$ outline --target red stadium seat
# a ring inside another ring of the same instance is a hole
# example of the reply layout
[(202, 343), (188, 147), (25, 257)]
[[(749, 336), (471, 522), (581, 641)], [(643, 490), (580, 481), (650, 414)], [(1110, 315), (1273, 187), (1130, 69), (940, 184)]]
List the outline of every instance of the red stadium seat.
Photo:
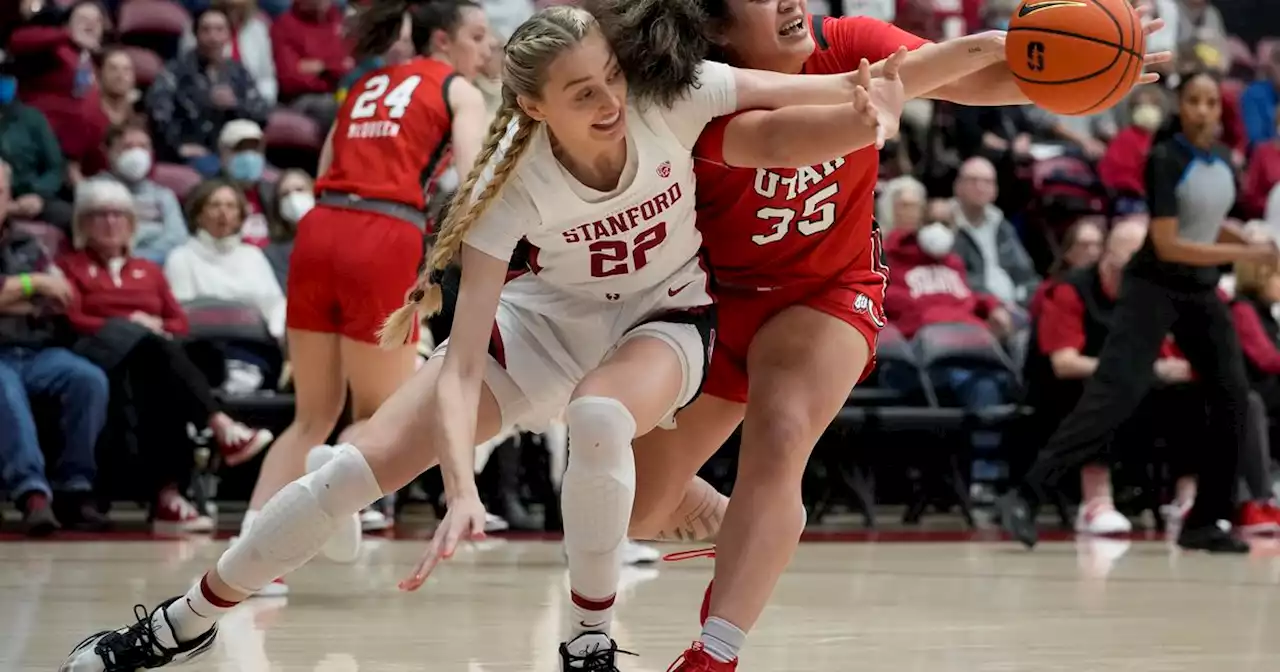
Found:
[(62, 230), (50, 224), (41, 221), (25, 220), (18, 220), (13, 222), (16, 227), (39, 239), (51, 254), (59, 254), (70, 250), (70, 242)]
[(286, 148), (319, 151), (323, 142), (321, 130), (317, 123), (305, 115), (286, 109), (277, 109), (271, 113), (267, 126), (264, 131), (265, 140), (267, 148)]
[(140, 89), (145, 89), (150, 86), (163, 70), (164, 64), (159, 55), (149, 49), (133, 46), (125, 46), (124, 50), (129, 55), (135, 70), (136, 83)]
[(131, 0), (123, 5), (120, 9), (117, 29), (122, 43), (129, 45), (147, 48), (156, 52), (163, 58), (171, 58), (177, 55), (178, 46), (183, 35), (191, 27), (191, 20), (185, 9), (177, 3), (169, 0)]
[(194, 169), (182, 164), (164, 163), (157, 163), (154, 168), (151, 178), (155, 182), (172, 190), (180, 201), (184, 200), (191, 190), (202, 181), (201, 175)]

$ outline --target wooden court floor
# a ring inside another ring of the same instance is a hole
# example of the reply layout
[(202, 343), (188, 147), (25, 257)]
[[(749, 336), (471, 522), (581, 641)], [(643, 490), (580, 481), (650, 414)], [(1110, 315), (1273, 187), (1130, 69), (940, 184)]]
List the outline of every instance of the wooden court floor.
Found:
[[(1178, 554), (1162, 542), (1141, 541), (1123, 549), (1125, 542), (1065, 542), (1045, 544), (1030, 554), (1009, 543), (804, 543), (743, 654), (742, 671), (853, 672), (1177, 672), (1275, 672), (1280, 658), (1280, 557), (1260, 547), (1248, 558)], [(379, 540), (356, 565), (335, 565), (319, 559), (292, 576), (290, 599), (254, 599), (236, 608), (223, 622), (219, 645), (206, 657), (181, 669), (196, 672), (243, 672), (558, 671), (556, 650), (566, 618), (566, 573), (558, 543), (492, 540), (460, 554), (417, 594), (398, 594), (394, 584), (416, 559), (422, 542)], [(0, 542), (0, 671), (51, 671), (84, 634), (131, 620), (131, 607), (182, 592), (227, 543), (205, 539), (188, 541)], [(706, 559), (625, 572), (615, 636), (623, 647), (641, 654), (620, 661), (622, 671), (661, 672), (697, 633), (696, 610), (713, 565)]]

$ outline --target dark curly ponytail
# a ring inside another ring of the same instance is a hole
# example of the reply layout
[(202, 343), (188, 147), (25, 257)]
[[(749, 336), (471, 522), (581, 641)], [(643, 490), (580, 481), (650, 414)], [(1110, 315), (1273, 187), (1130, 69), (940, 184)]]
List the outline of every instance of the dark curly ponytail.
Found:
[(700, 64), (710, 55), (714, 46), (709, 30), (709, 15), (700, 0), (587, 0), (585, 6), (596, 18), (606, 39), (610, 44), (628, 81), (631, 93), (639, 101), (670, 105), (696, 83)]

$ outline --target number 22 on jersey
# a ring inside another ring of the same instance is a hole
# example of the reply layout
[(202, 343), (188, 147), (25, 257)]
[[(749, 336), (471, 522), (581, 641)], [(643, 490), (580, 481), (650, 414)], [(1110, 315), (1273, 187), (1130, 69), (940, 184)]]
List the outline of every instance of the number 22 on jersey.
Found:
[(833, 200), (839, 192), (840, 184), (836, 182), (820, 187), (812, 193), (808, 193), (846, 162), (842, 157), (824, 164), (796, 169), (791, 175), (783, 175), (764, 169), (757, 169), (753, 187), (756, 194), (767, 199), (783, 198), (791, 204), (803, 197), (803, 205), (799, 211), (794, 207), (762, 207), (756, 211), (756, 217), (771, 224), (771, 230), (767, 233), (752, 235), (752, 241), (757, 245), (766, 245), (777, 242), (789, 235), (793, 227), (800, 235), (809, 236), (828, 230), (835, 222), (836, 206)]

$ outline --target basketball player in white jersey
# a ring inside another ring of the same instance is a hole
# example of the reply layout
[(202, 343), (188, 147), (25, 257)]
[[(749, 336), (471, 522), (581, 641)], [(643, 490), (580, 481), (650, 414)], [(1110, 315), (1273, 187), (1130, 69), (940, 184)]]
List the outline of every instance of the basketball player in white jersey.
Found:
[[(417, 373), (324, 466), (283, 488), (265, 505), (253, 527), (184, 595), (167, 600), (131, 626), (92, 635), (76, 647), (61, 668), (68, 672), (131, 672), (189, 659), (212, 646), (218, 617), (257, 590), (308, 561), (344, 519), (440, 461), (449, 509), (423, 562), (402, 588), (417, 589), (438, 558), (451, 556), (459, 539), (482, 537), (486, 517), (474, 483), (473, 446), (512, 425), (535, 426), (564, 413), (573, 447), (562, 487), (565, 534), (574, 607), (573, 638), (560, 648), (565, 669), (613, 670), (617, 647), (608, 634), (634, 489), (633, 438), (664, 422), (697, 395), (710, 353), (714, 324), (708, 276), (699, 264), (691, 148), (710, 119), (741, 109), (772, 109), (791, 104), (846, 106), (850, 131), (833, 140), (826, 156), (784, 157), (793, 166), (823, 162), (896, 133), (903, 95), (900, 81), (891, 78), (872, 85), (868, 67), (853, 75), (792, 76), (699, 62), (687, 52), (688, 22), (666, 21), (651, 27), (654, 57), (641, 72), (622, 72), (591, 14), (581, 9), (561, 5), (539, 12), (512, 35), (505, 49), (503, 105), (473, 170), (455, 197), (426, 271), (443, 269), (461, 249), (463, 273), (451, 337)], [(385, 325), (384, 343), (403, 344), (418, 311), (439, 308), (440, 292), (424, 274), (406, 306)], [(776, 138), (764, 138), (731, 152), (745, 166), (769, 166), (782, 158)], [(522, 237), (534, 246), (529, 273), (506, 283), (510, 254)], [(807, 132), (802, 117), (780, 116), (779, 129)]]

